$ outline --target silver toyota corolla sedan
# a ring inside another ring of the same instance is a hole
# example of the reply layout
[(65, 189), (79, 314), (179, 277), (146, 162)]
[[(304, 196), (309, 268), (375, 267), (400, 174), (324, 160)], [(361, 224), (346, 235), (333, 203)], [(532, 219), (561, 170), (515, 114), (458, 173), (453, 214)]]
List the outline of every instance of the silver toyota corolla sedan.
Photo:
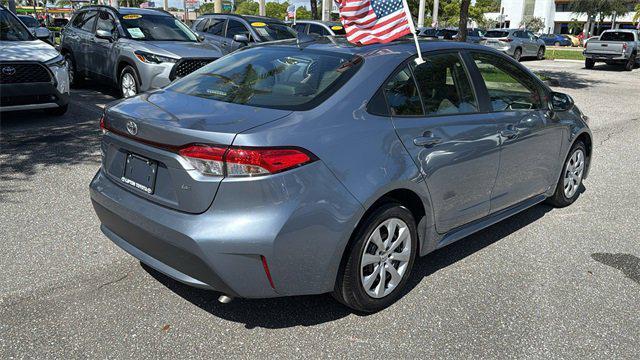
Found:
[(400, 298), (417, 258), (544, 201), (559, 207), (573, 203), (582, 191), (592, 154), (592, 137), (583, 115), (569, 96), (551, 91), (536, 76), (504, 54), (480, 45), (434, 41), (420, 43), (425, 62), (417, 65), (415, 44), (404, 41), (355, 48), (339, 38), (324, 37), (304, 43), (294, 41), (249, 47), (223, 57), (163, 89), (124, 100), (106, 109), (102, 121), (102, 166), (90, 184), (91, 198), (105, 236), (142, 262), (183, 283), (223, 293), (227, 297), (259, 298), (331, 292), (337, 300), (358, 311), (371, 312), (385, 308)]

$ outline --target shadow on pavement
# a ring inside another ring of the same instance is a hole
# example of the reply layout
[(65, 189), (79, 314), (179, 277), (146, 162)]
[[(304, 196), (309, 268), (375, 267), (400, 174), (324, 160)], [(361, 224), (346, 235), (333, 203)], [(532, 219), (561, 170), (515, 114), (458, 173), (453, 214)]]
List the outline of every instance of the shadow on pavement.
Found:
[[(356, 313), (334, 300), (330, 294), (263, 299), (236, 299), (227, 304), (221, 304), (216, 300), (220, 293), (193, 288), (178, 282), (141, 263), (144, 270), (176, 294), (213, 315), (229, 321), (244, 323), (246, 328), (285, 328), (295, 326), (310, 326), (336, 320), (352, 314), (360, 316), (365, 315)], [(416, 260), (412, 274), (406, 288), (405, 294), (413, 289), (426, 277), (477, 252), (541, 218), (553, 208), (546, 205), (537, 205), (508, 219), (470, 236), (462, 240)]]
[(615, 254), (607, 253), (595, 253), (590, 256), (595, 260), (603, 264), (614, 268), (622, 272), (627, 277), (640, 285), (640, 258), (631, 254), (619, 253)]
[[(568, 71), (553, 70), (547, 69), (536, 69), (535, 72), (548, 78), (551, 86), (559, 88), (572, 89), (582, 89), (587, 88), (592, 86), (592, 81), (586, 76), (572, 72)], [(609, 82), (603, 81), (598, 81), (601, 83), (607, 83)]]

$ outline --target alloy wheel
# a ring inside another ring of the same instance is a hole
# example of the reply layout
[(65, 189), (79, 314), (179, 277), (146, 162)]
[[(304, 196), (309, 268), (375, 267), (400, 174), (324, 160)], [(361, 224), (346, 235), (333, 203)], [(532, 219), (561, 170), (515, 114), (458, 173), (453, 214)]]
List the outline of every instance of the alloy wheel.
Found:
[(126, 72), (122, 75), (121, 84), (121, 88), (123, 96), (124, 97), (126, 98), (134, 96), (137, 94), (137, 85), (135, 80), (132, 74), (127, 72)]
[(577, 149), (567, 161), (565, 166), (564, 185), (564, 193), (565, 197), (569, 199), (573, 197), (577, 191), (581, 183), (582, 177), (584, 172), (585, 164), (585, 158), (584, 153), (581, 149)]
[(370, 235), (365, 245), (361, 259), (360, 270), (361, 284), (368, 295), (374, 298), (382, 298), (394, 291), (406, 275), (408, 265), (411, 258), (412, 241), (411, 234), (407, 224), (399, 218), (390, 218), (379, 224)]
[(66, 55), (65, 58), (66, 65), (68, 73), (69, 81), (70, 84), (74, 84), (75, 76), (75, 67), (73, 61), (73, 60), (70, 55)]

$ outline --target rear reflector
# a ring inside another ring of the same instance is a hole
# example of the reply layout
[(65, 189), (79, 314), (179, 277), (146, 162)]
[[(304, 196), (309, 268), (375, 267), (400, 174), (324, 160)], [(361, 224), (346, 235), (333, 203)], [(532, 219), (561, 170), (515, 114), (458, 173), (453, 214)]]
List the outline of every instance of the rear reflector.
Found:
[(315, 160), (313, 156), (304, 150), (296, 148), (266, 148), (222, 147), (197, 144), (198, 145), (190, 145), (179, 150), (179, 154), (189, 161), (198, 171), (205, 175), (238, 177), (247, 176), (255, 176), (279, 173), (306, 164)]
[(266, 258), (265, 257), (261, 255), (261, 258), (264, 270), (270, 285), (273, 288), (271, 289), (275, 289), (275, 286), (272, 278), (270, 272), (267, 262)]

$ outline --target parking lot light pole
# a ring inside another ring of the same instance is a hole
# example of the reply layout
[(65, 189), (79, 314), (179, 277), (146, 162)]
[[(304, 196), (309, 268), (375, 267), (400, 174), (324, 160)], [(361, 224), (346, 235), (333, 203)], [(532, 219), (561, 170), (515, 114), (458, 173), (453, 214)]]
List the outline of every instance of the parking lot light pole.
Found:
[(425, 6), (426, 0), (420, 0), (419, 5), (418, 24), (418, 28), (420, 28), (424, 27), (425, 10)]
[(223, 5), (222, 4), (222, 0), (215, 0), (214, 5), (214, 12), (217, 13), (222, 13), (222, 9)]
[(439, 4), (439, 0), (434, 0), (433, 10), (432, 15), (432, 27), (438, 28), (438, 14)]
[(259, 0), (259, 15), (262, 16), (266, 16), (266, 13), (265, 0)]

